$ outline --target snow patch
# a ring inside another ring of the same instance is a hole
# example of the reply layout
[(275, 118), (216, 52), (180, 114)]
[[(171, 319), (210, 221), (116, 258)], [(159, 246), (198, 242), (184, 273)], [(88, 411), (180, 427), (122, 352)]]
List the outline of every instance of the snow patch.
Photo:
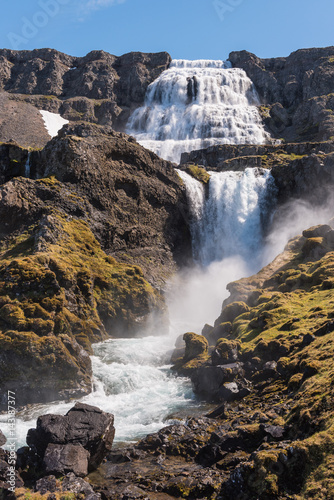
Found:
[(39, 110), (43, 118), (45, 126), (50, 136), (53, 137), (57, 136), (58, 132), (65, 124), (69, 123), (69, 121), (61, 117), (61, 116), (62, 115), (43, 110)]

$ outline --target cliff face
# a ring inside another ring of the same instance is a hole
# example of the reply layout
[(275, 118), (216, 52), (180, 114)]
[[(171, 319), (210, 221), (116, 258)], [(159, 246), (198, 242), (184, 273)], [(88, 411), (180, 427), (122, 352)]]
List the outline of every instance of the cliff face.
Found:
[(306, 49), (299, 50), (284, 58), (262, 59), (247, 51), (235, 52), (230, 53), (229, 58), (233, 66), (244, 69), (255, 85), (263, 105), (262, 114), (266, 125), (275, 138), (283, 138), (288, 141), (305, 141), (312, 140), (321, 141), (330, 139), (334, 134), (334, 47)]
[[(30, 179), (22, 177), (29, 152), (14, 145), (1, 145), (0, 159), (3, 184), (0, 188), (0, 342), (0, 382), (4, 390), (15, 390), (21, 404), (83, 395), (91, 390), (90, 344), (112, 336), (133, 336), (137, 334), (165, 334), (168, 328), (168, 319), (163, 299), (157, 289), (163, 288), (166, 278), (175, 272), (177, 263), (190, 256), (190, 235), (185, 221), (186, 205), (184, 189), (172, 165), (141, 147), (132, 138), (105, 128), (85, 123), (74, 127), (68, 126), (42, 150), (30, 155)], [(43, 387), (38, 383), (43, 376)]]
[[(102, 51), (94, 51), (81, 58), (72, 57), (52, 49), (41, 49), (30, 51), (14, 51), (5, 49), (0, 51), (0, 82), (2, 111), (0, 121), (0, 141), (4, 142), (13, 139), (22, 146), (43, 147), (49, 138), (44, 128), (43, 120), (35, 108), (42, 109), (59, 114), (71, 121), (84, 121), (111, 126), (118, 131), (123, 129), (132, 110), (143, 103), (147, 86), (154, 80), (168, 67), (171, 59), (168, 53), (148, 54), (136, 52), (117, 57)], [(28, 118), (32, 121), (28, 127)]]

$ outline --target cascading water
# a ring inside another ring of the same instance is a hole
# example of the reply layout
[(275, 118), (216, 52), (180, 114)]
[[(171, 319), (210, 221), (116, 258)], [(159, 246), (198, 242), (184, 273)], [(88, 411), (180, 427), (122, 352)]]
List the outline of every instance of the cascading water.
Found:
[(227, 284), (257, 272), (262, 265), (262, 238), (266, 223), (270, 222), (272, 210), (275, 206), (276, 190), (274, 181), (269, 171), (262, 169), (247, 168), (242, 172), (210, 172), (209, 186), (205, 186), (185, 172), (177, 170), (185, 185), (191, 214), (190, 226), (192, 235), (193, 253), (197, 265), (185, 270), (177, 276), (171, 293), (169, 306), (171, 317), (185, 318), (183, 331), (193, 331), (200, 333), (205, 323), (212, 324), (220, 313), (223, 300), (228, 297)]
[[(170, 356), (165, 354), (173, 348), (175, 337), (189, 330), (200, 332), (204, 322), (213, 321), (218, 316), (227, 283), (246, 275), (249, 270), (244, 261), (257, 252), (261, 239), (261, 224), (273, 195), (272, 179), (268, 172), (260, 169), (247, 169), (243, 172), (212, 173), (207, 193), (203, 185), (182, 171), (178, 172), (185, 183), (193, 217), (191, 225), (195, 258), (201, 263), (200, 272), (192, 268), (187, 276), (172, 284), (169, 302), (172, 332), (169, 338), (113, 339), (94, 346), (92, 361), (94, 377), (93, 393), (80, 400), (115, 414), (116, 441), (130, 441), (161, 428), (176, 411), (195, 403), (189, 380), (173, 377), (168, 366)], [(267, 139), (256, 106), (258, 99), (252, 83), (242, 70), (231, 68), (221, 61), (188, 61), (176, 60), (148, 89), (145, 106), (135, 111), (128, 124), (128, 132), (135, 136), (142, 144), (167, 159), (178, 161), (182, 152), (217, 144), (264, 143)], [(64, 414), (75, 404), (59, 402), (28, 407), (17, 415), (17, 445), (23, 445), (28, 428), (35, 426), (37, 416), (48, 413)], [(6, 432), (6, 415), (0, 417), (1, 428)], [(26, 165), (26, 176), (29, 176), (30, 157)]]
[(32, 153), (28, 152), (27, 160), (25, 164), (25, 176), (26, 178), (30, 178), (30, 167), (31, 169), (30, 164), (31, 154)]
[(255, 260), (261, 247), (264, 225), (270, 219), (269, 214), (275, 203), (276, 191), (274, 180), (269, 170), (257, 168), (247, 168), (242, 172), (209, 172), (210, 176), (207, 195), (205, 196), (204, 185), (183, 171), (178, 171), (186, 186), (190, 206), (193, 218), (191, 225), (194, 257), (197, 261), (206, 266), (213, 262), (234, 255), (238, 255), (249, 262)]
[(220, 144), (262, 144), (270, 139), (264, 130), (257, 107), (259, 100), (253, 84), (242, 69), (232, 68), (224, 61), (199, 61), (173, 60), (168, 70), (164, 71), (148, 88), (144, 106), (134, 111), (127, 125), (127, 133), (135, 136), (139, 143), (168, 160), (179, 162), (181, 153)]
[[(116, 431), (115, 442), (132, 441), (149, 433), (157, 431), (165, 425), (173, 422), (171, 415), (185, 407), (195, 403), (189, 379), (174, 377), (169, 370), (170, 352), (174, 345), (173, 337), (146, 337), (134, 339), (111, 339), (93, 346), (94, 352), (92, 362), (94, 381), (92, 393), (79, 401), (99, 407), (114, 414)], [(60, 402), (47, 404), (33, 405), (18, 413), (16, 421), (17, 436), (17, 446), (24, 446), (27, 431), (36, 425), (36, 420), (39, 415), (51, 413), (56, 414), (65, 414), (74, 405), (73, 401), (69, 403)], [(9, 430), (6, 414), (0, 416), (0, 425), (3, 432), (9, 436)]]

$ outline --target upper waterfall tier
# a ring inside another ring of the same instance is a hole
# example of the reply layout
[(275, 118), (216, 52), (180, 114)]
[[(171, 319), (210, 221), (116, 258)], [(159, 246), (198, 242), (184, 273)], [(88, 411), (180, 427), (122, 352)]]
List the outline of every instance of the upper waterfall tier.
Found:
[(265, 131), (257, 107), (259, 101), (254, 86), (243, 70), (230, 67), (229, 62), (200, 60), (196, 61), (173, 60), (169, 69), (165, 71), (148, 87), (144, 106), (134, 111), (128, 123), (127, 132), (136, 137), (139, 143), (168, 160), (179, 162), (181, 153), (220, 144), (262, 144), (268, 141), (268, 136)]

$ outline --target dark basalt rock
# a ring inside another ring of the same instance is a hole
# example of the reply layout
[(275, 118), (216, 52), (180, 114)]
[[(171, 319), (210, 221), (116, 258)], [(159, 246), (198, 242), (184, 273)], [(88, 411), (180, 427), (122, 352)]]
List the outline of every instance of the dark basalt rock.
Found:
[(0, 102), (2, 106), (2, 115), (0, 119), (0, 139), (3, 143), (11, 138), (23, 146), (43, 147), (50, 138), (44, 126), (44, 122), (38, 110), (42, 109), (59, 114), (71, 121), (84, 121), (112, 126), (118, 130), (123, 130), (132, 110), (143, 104), (147, 87), (153, 81), (170, 65), (171, 57), (166, 52), (146, 54), (138, 52), (134, 52), (118, 57), (103, 51), (92, 51), (84, 57), (73, 57), (51, 49), (39, 49), (31, 51), (16, 51), (4, 49), (0, 51)]
[[(61, 484), (54, 475), (49, 475), (38, 480), (35, 485), (35, 491), (42, 495), (53, 493), (57, 493), (61, 495), (63, 493), (75, 495), (75, 498), (84, 498), (90, 500), (97, 500), (101, 498), (100, 494), (96, 493), (88, 482), (81, 478), (76, 476), (73, 472), (68, 472), (62, 479)], [(50, 498), (51, 494), (47, 497)]]
[(80, 444), (70, 444), (62, 445), (49, 443), (45, 451), (43, 459), (43, 467), (46, 474), (64, 474), (71, 472), (80, 477), (85, 477), (88, 473), (88, 468), (89, 452), (83, 448)]
[[(45, 415), (38, 418), (36, 429), (30, 429), (27, 438), (27, 443), (44, 461), (47, 472), (68, 472), (72, 460), (74, 468), (77, 459), (80, 463), (80, 473), (75, 469), (70, 469), (78, 475), (86, 475), (81, 472), (85, 470), (85, 457), (87, 457), (87, 466), (90, 471), (96, 469), (106, 455), (111, 449), (114, 437), (115, 430), (113, 426), (114, 418), (112, 414), (106, 413), (95, 407), (81, 403), (77, 403), (65, 416), (57, 415)], [(77, 449), (69, 446), (79, 446)], [(82, 452), (82, 447), (87, 453)], [(59, 469), (56, 468), (59, 461)]]
[(334, 106), (333, 90), (334, 72), (333, 58), (334, 54), (334, 47), (297, 50), (287, 57), (267, 59), (261, 59), (247, 51), (235, 52), (230, 53), (229, 58), (234, 67), (243, 68), (254, 83), (263, 105), (268, 106), (269, 116), (264, 120), (271, 133), (278, 138), (282, 137), (289, 141), (318, 140), (327, 140), (333, 136), (334, 126), (333, 110)]
[(236, 383), (234, 392), (234, 388), (223, 390), (223, 384), (234, 381), (235, 377), (244, 375), (243, 367), (243, 363), (231, 363), (229, 364), (214, 366), (204, 366), (197, 369), (192, 376), (192, 380), (195, 392), (204, 397), (216, 399), (224, 399), (224, 394), (235, 392), (238, 393), (238, 388)]

